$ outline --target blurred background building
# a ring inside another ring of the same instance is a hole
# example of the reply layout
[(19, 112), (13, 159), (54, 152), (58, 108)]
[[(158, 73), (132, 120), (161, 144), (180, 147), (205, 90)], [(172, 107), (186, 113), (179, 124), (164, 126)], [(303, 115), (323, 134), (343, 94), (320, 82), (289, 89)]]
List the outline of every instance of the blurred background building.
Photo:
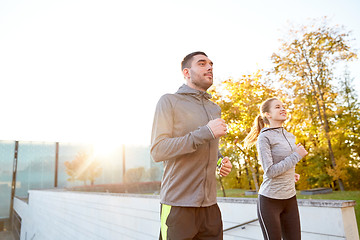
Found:
[[(15, 197), (23, 199), (27, 199), (29, 190), (49, 189), (58, 188), (76, 189), (76, 187), (83, 187), (115, 185), (120, 185), (125, 182), (129, 183), (140, 182), (156, 182), (160, 181), (162, 172), (162, 165), (154, 163), (151, 159), (148, 146), (125, 145), (108, 143), (98, 145), (92, 144), (47, 142), (4, 141), (0, 141), (0, 231), (4, 231), (9, 230), (11, 223), (13, 202)], [(106, 189), (100, 189), (99, 191), (106, 191)], [(87, 171), (91, 173), (83, 175)]]

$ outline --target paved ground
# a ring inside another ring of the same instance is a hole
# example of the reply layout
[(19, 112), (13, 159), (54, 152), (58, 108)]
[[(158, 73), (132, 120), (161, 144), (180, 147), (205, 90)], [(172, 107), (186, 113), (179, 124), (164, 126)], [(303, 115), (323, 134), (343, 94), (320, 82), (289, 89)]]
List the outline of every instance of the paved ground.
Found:
[(14, 240), (14, 238), (12, 234), (12, 232), (4, 231), (5, 232), (0, 232), (0, 240)]

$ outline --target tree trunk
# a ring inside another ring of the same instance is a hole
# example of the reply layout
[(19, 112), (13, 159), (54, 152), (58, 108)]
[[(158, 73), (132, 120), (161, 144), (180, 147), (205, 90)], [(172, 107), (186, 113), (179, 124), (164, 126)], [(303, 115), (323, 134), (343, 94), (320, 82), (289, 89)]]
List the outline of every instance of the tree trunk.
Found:
[(255, 188), (257, 192), (259, 191), (258, 182), (257, 180), (255, 171), (252, 167), (249, 160), (248, 159), (248, 163), (252, 174), (252, 177), (254, 182)]
[(226, 197), (226, 195), (224, 187), (222, 180), (222, 177), (219, 176), (220, 187), (222, 191), (223, 195), (223, 197)]
[[(325, 109), (323, 109), (324, 112), (325, 134), (327, 140), (329, 152), (330, 159), (332, 164), (333, 169), (334, 168), (336, 167), (336, 163), (335, 158), (332, 147), (331, 140), (329, 134), (329, 127), (326, 112), (325, 114)], [(345, 191), (344, 185), (342, 179), (340, 178), (339, 177), (338, 182), (339, 186), (341, 191)], [(323, 108), (325, 107), (324, 105)]]
[[(326, 112), (326, 108), (325, 103), (323, 97), (323, 95), (320, 84), (319, 85), (318, 79), (319, 75), (318, 74), (315, 78), (311, 73), (310, 76), (310, 80), (308, 77), (308, 79), (313, 90), (312, 91), (314, 95), (314, 99), (315, 99), (318, 112), (321, 124), (323, 127), (325, 131), (325, 136), (327, 140), (328, 145), (329, 155), (332, 165), (333, 169), (334, 168), (336, 167), (336, 163), (334, 154), (332, 148), (331, 140), (329, 134), (330, 131)], [(340, 178), (338, 179), (340, 190), (343, 191), (345, 190), (344, 187), (342, 180)], [(308, 61), (307, 61), (310, 72), (312, 71)], [(317, 96), (320, 96), (321, 103), (320, 105), (319, 100)], [(323, 115), (322, 116), (321, 109), (322, 108)], [(318, 90), (315, 89), (317, 88)]]
[[(247, 165), (246, 163), (248, 163), (250, 170), (252, 174), (252, 176), (254, 183), (256, 191), (260, 190), (259, 189), (258, 183), (254, 169), (253, 169), (251, 164), (249, 160), (250, 158), (250, 156), (237, 145), (236, 145), (240, 150), (246, 157), (245, 158), (245, 166)], [(248, 176), (248, 172), (247, 170), (247, 174)], [(251, 186), (251, 184), (249, 185)], [(251, 191), (251, 187), (250, 188)]]
[(246, 173), (249, 186), (249, 189), (252, 190), (252, 187), (250, 177), (249, 175), (248, 164), (246, 160), (244, 164), (245, 164), (245, 169)]
[[(328, 145), (329, 155), (332, 165), (333, 168), (337, 167), (336, 166), (336, 162), (332, 147), (331, 140), (329, 133), (330, 133), (330, 129), (326, 112), (326, 107), (325, 102), (323, 98), (323, 94), (318, 83), (317, 84), (318, 86), (321, 103), (322, 110), (323, 112), (323, 116), (324, 120), (323, 123), (325, 131), (325, 135), (327, 140)], [(338, 181), (339, 186), (341, 191), (345, 191), (345, 189), (341, 178), (339, 178)]]
[[(257, 179), (256, 183), (258, 184), (260, 182), (259, 173), (259, 164), (257, 160), (255, 163), (255, 168), (256, 172), (255, 176), (256, 174), (256, 181)], [(257, 159), (257, 155), (255, 152), (255, 159)]]

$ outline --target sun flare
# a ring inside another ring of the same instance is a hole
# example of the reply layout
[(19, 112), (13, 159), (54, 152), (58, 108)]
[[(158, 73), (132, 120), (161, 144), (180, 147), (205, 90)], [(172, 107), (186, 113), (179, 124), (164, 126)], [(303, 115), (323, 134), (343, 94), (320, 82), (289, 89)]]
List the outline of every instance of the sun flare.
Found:
[(106, 140), (102, 141), (99, 141), (93, 144), (93, 153), (94, 157), (108, 157), (114, 154), (118, 149), (122, 147), (122, 143), (121, 145), (120, 143)]

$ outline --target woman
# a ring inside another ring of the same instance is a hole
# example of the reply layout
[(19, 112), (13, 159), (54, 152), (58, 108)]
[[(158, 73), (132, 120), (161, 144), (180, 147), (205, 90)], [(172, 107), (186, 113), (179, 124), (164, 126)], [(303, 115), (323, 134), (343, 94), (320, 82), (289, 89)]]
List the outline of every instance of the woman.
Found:
[(299, 175), (295, 175), (295, 166), (300, 159), (307, 155), (307, 152), (301, 144), (296, 145), (294, 135), (288, 132), (282, 127), (287, 118), (287, 113), (282, 102), (275, 98), (271, 98), (263, 102), (260, 108), (260, 113), (256, 118), (253, 126), (250, 132), (244, 140), (246, 148), (251, 147), (256, 141), (258, 154), (260, 160), (264, 171), (263, 182), (260, 187), (257, 211), (264, 239), (269, 240), (280, 240), (281, 236), (285, 240), (301, 240), (300, 222), (296, 196), (295, 183), (294, 179), (298, 180)]

